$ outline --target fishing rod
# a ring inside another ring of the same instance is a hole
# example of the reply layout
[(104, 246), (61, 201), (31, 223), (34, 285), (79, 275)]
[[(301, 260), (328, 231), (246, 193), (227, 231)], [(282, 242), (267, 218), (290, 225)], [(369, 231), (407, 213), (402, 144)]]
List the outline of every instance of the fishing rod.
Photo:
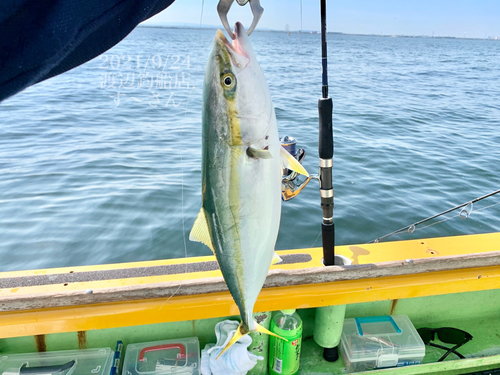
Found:
[[(378, 238), (369, 242), (370, 243), (377, 243), (381, 240), (396, 234), (406, 231), (408, 231), (410, 234), (414, 232), (416, 226), (429, 221), (438, 217), (459, 209), (462, 208), (459, 215), (462, 219), (467, 219), (472, 212), (473, 204), (484, 199), (492, 196), (496, 194), (500, 193), (500, 190), (497, 190), (482, 196), (475, 199), (456, 206), (437, 214), (404, 227), (400, 229)], [(471, 207), (469, 212), (466, 207), (470, 205)]]
[(333, 104), (332, 99), (328, 97), (327, 51), (326, 7), (326, 0), (321, 0), (321, 34), (322, 56), (322, 97), (318, 101), (319, 123), (319, 142), (318, 146), (319, 154), (319, 178), (320, 184), (321, 206), (323, 211), (322, 234), (323, 258), (325, 266), (330, 266), (335, 264), (335, 227), (333, 221), (333, 215), (334, 199), (332, 179), (333, 153), (333, 131), (332, 118)]

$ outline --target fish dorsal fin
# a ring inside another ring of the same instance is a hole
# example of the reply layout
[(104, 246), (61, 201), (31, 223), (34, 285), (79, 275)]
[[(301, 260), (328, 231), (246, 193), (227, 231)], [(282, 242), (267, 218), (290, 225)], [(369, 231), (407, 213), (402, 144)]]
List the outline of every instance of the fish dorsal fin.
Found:
[(271, 159), (272, 157), (271, 153), (267, 150), (263, 149), (257, 149), (252, 147), (248, 147), (247, 150), (247, 155), (250, 157), (260, 159)]
[(308, 173), (305, 169), (287, 150), (282, 147), (281, 148), (280, 152), (281, 156), (281, 161), (283, 165), (283, 167), (294, 171), (298, 173), (306, 176), (309, 177)]
[(215, 254), (213, 243), (210, 235), (210, 231), (208, 225), (204, 208), (202, 207), (199, 212), (197, 217), (191, 230), (189, 237), (190, 240), (196, 242), (200, 242), (208, 246)]
[(272, 261), (271, 265), (274, 265), (282, 262), (283, 261), (281, 257), (275, 252), (274, 252)]

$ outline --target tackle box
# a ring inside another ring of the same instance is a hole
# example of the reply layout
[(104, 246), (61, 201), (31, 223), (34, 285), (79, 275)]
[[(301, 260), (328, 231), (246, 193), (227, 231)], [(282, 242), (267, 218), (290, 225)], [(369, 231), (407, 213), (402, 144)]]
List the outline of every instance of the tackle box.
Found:
[(115, 351), (110, 348), (104, 348), (100, 349), (88, 349), (19, 354), (5, 355), (0, 355), (0, 375), (109, 375), (114, 364)]
[(198, 339), (197, 337), (170, 340), (130, 344), (127, 346), (123, 366), (122, 375), (199, 375), (200, 348)]
[(340, 348), (348, 373), (382, 368), (420, 364), (425, 354), (425, 345), (407, 315), (396, 315), (394, 316), (383, 316), (346, 319), (343, 326)]

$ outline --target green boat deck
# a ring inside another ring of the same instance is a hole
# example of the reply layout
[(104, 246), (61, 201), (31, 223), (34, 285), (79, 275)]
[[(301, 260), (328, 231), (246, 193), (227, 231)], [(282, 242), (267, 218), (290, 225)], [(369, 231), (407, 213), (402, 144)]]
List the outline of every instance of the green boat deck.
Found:
[[(428, 327), (432, 328), (447, 327), (458, 328), (469, 332), (474, 338), (456, 351), (465, 356), (466, 360), (458, 360), (457, 355), (451, 354), (443, 362), (435, 363), (444, 354), (444, 350), (430, 346), (425, 346), (426, 352), (422, 365), (368, 371), (356, 374), (463, 374), (500, 368), (500, 290), (463, 293), (381, 302), (356, 304), (347, 306), (346, 317), (355, 317), (392, 314), (397, 315), (403, 314), (408, 315), (416, 328)], [(344, 365), (342, 359), (333, 364), (327, 363), (322, 357), (323, 349), (316, 344), (313, 338), (307, 336), (302, 348), (301, 374), (345, 374)], [(314, 316), (310, 310), (300, 312), (310, 325)], [(449, 344), (442, 345), (450, 347)]]
[[(416, 328), (425, 327), (455, 327), (471, 333), (474, 339), (457, 350), (467, 358), (459, 361), (454, 354), (450, 354), (445, 362), (434, 363), (444, 353), (440, 349), (426, 346), (426, 355), (422, 365), (418, 365), (365, 372), (372, 374), (466, 374), (500, 367), (500, 289), (394, 300), (352, 304), (347, 306), (346, 317), (357, 317), (383, 315), (408, 315)], [(138, 322), (134, 326), (42, 335), (0, 339), (0, 354), (6, 354), (41, 351), (51, 351), (84, 348), (114, 347), (117, 340), (122, 340), (125, 345), (132, 343), (197, 336), (202, 349), (207, 343), (215, 342), (214, 328), (216, 323), (226, 318), (209, 319), (142, 325)], [(301, 359), (300, 374), (345, 374), (344, 364), (341, 358), (335, 363), (327, 363), (322, 356), (323, 349), (316, 344), (312, 336), (315, 322), (315, 309), (303, 309), (298, 311), (304, 322), (304, 338)]]

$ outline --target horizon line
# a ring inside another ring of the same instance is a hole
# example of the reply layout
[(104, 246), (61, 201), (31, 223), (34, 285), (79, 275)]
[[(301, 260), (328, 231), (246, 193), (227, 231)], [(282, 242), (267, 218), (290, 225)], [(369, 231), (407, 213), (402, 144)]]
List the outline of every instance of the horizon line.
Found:
[[(346, 33), (338, 31), (328, 31), (327, 34), (354, 36), (374, 36), (383, 37), (416, 38), (443, 39), (456, 39), (479, 40), (500, 40), (500, 37), (496, 36), (490, 36), (481, 38), (479, 37), (463, 37), (439, 35), (438, 36), (432, 35), (389, 34), (375, 34), (353, 33)], [(162, 28), (185, 29), (222, 29), (222, 25), (219, 26), (206, 24), (200, 24), (200, 25), (189, 23), (141, 23), (136, 27), (153, 28)], [(320, 34), (320, 32), (316, 30), (288, 30), (290, 31), (265, 28), (256, 28), (255, 31), (266, 32), (288, 33)]]

